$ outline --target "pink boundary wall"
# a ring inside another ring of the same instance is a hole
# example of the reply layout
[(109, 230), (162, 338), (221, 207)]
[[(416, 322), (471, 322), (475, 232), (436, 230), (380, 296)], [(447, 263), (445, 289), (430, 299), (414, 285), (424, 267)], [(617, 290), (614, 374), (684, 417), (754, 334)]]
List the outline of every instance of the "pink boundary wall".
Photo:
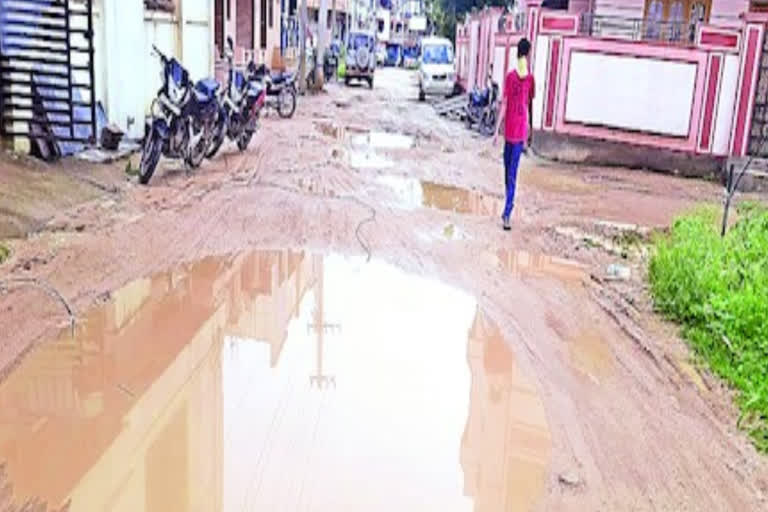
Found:
[[(498, 20), (502, 13), (499, 9), (485, 9), (469, 17), (464, 23), (457, 26), (456, 53), (469, 52), (476, 46), (480, 52), (477, 71), (470, 84), (467, 69), (457, 68), (458, 80), (465, 89), (483, 86), (483, 79), (499, 48), (504, 50), (504, 77), (511, 67), (510, 51), (521, 37), (526, 36), (532, 41), (531, 67), (545, 66), (546, 70), (536, 76), (544, 78), (540, 125), (533, 128), (554, 133), (717, 157), (740, 156), (746, 155), (759, 63), (762, 53), (764, 32), (768, 19), (749, 14), (745, 15), (740, 29), (705, 24), (699, 27), (695, 44), (685, 47), (639, 41), (582, 36), (578, 34), (580, 14), (542, 9), (538, 0), (529, 0), (527, 7), (527, 26), (523, 32), (515, 32), (510, 17), (504, 30), (498, 31)], [(653, 134), (607, 126), (579, 124), (565, 120), (571, 57), (573, 51), (695, 64), (696, 68), (688, 133), (683, 137)], [(738, 78), (735, 89), (723, 86), (726, 60), (730, 55), (738, 59)], [(727, 149), (715, 151), (715, 137), (718, 126), (730, 126)], [(469, 44), (470, 25), (473, 20), (480, 22), (480, 46)], [(535, 55), (539, 37), (548, 38), (547, 55)], [(479, 55), (466, 55), (467, 62)], [(732, 104), (734, 108), (720, 107)]]

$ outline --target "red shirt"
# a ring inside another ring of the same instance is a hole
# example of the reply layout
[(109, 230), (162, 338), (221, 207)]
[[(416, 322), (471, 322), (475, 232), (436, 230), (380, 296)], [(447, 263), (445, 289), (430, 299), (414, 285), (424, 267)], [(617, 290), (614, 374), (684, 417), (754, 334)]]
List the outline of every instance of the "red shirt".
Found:
[(504, 95), (506, 99), (505, 128), (505, 141), (512, 143), (526, 142), (528, 133), (529, 120), (528, 117), (529, 103), (534, 95), (534, 80), (532, 74), (530, 74), (521, 80), (516, 69), (507, 74), (504, 87)]

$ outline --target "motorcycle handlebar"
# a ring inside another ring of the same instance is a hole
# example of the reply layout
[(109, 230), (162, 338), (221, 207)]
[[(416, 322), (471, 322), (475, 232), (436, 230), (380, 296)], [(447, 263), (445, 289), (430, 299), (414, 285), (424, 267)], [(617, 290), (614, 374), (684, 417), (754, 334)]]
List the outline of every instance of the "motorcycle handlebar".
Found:
[(160, 51), (158, 47), (154, 44), (152, 46), (154, 52), (164, 61), (168, 60), (167, 59), (167, 58), (162, 51)]

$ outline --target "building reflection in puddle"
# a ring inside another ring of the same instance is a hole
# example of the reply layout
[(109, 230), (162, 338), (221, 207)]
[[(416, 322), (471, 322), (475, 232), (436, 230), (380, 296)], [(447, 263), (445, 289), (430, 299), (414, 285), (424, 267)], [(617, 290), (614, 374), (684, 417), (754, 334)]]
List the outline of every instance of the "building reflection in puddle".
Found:
[(424, 207), (470, 215), (489, 216), (500, 216), (503, 209), (503, 203), (502, 198), (476, 191), (427, 181), (420, 181), (415, 179), (395, 176), (381, 176), (378, 181), (392, 190), (398, 200), (398, 206), (405, 207)]
[(565, 285), (577, 284), (587, 277), (587, 268), (583, 265), (573, 261), (557, 257), (520, 250), (511, 250), (501, 249), (496, 251), (494, 255), (498, 266), (502, 269), (516, 276), (553, 278)]
[(409, 276), (385, 264), (356, 265), (342, 258), (276, 251), (213, 258), (134, 282), (114, 294), (113, 301), (89, 314), (79, 325), (74, 339), (67, 333), (32, 353), (0, 386), (0, 459), (13, 494), (0, 500), (0, 511), (33, 498), (70, 511), (409, 510), (503, 511), (527, 508), (542, 491), (549, 458), (549, 436), (541, 404), (531, 384), (521, 375), (497, 328), (478, 309), (472, 297), (432, 280)]

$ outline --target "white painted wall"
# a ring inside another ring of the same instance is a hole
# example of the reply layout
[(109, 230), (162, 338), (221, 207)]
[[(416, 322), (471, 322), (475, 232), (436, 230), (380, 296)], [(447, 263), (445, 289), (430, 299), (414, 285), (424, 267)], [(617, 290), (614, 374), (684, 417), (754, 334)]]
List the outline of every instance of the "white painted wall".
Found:
[(477, 56), (479, 50), (478, 37), (479, 37), (480, 25), (478, 21), (472, 21), (470, 25), (469, 58), (468, 88), (471, 89), (476, 82), (477, 64), (477, 59), (474, 57)]
[(542, 129), (543, 110), (545, 99), (545, 93), (550, 37), (540, 34), (536, 40), (534, 73), (535, 89), (535, 95), (533, 103), (533, 108), (532, 121), (534, 129)]
[[(183, 49), (181, 54), (192, 78), (197, 80), (211, 75), (213, 67), (213, 39), (210, 4), (209, 0), (183, 0), (181, 12), (182, 31), (181, 37)], [(279, 20), (279, 10), (277, 16)]]
[(730, 27), (742, 27), (742, 22), (740, 16), (748, 11), (749, 7), (749, 0), (716, 0), (712, 2), (709, 22), (716, 25)]
[(678, 136), (689, 136), (691, 113), (695, 89), (696, 65), (691, 63), (666, 61), (630, 56), (613, 56), (573, 50), (571, 56), (565, 114), (565, 121)]
[(129, 117), (135, 121), (127, 135), (139, 138), (143, 133), (144, 118), (160, 84), (160, 60), (151, 54), (152, 43), (168, 55), (177, 56), (189, 71), (192, 79), (197, 80), (211, 75), (213, 70), (212, 39), (212, 3), (207, 0), (179, 0), (177, 12), (173, 14), (146, 10), (141, 0), (97, 0), (94, 4), (94, 34), (96, 90), (96, 97), (104, 106), (109, 120), (126, 131)]
[(726, 55), (724, 61), (720, 89), (717, 106), (715, 114), (715, 128), (713, 142), (713, 153), (720, 155), (728, 154), (730, 137), (732, 132), (734, 107), (736, 99), (737, 93), (739, 69), (739, 57), (736, 55)]
[(503, 87), (504, 73), (504, 68), (506, 48), (495, 46), (494, 49), (493, 72), (493, 81), (501, 88)]
[(104, 56), (102, 63), (104, 70), (100, 73), (104, 80), (104, 104), (109, 120), (126, 130), (129, 117), (135, 121), (128, 136), (140, 136), (143, 131), (143, 104), (145, 75), (141, 72), (145, 67), (145, 58), (142, 44), (144, 31), (144, 6), (142, 2), (115, 0), (103, 0), (103, 48), (95, 47), (95, 53), (103, 52)]
[(642, 19), (644, 15), (645, 0), (593, 0), (594, 12), (596, 16), (604, 17), (612, 17), (630, 19)]

